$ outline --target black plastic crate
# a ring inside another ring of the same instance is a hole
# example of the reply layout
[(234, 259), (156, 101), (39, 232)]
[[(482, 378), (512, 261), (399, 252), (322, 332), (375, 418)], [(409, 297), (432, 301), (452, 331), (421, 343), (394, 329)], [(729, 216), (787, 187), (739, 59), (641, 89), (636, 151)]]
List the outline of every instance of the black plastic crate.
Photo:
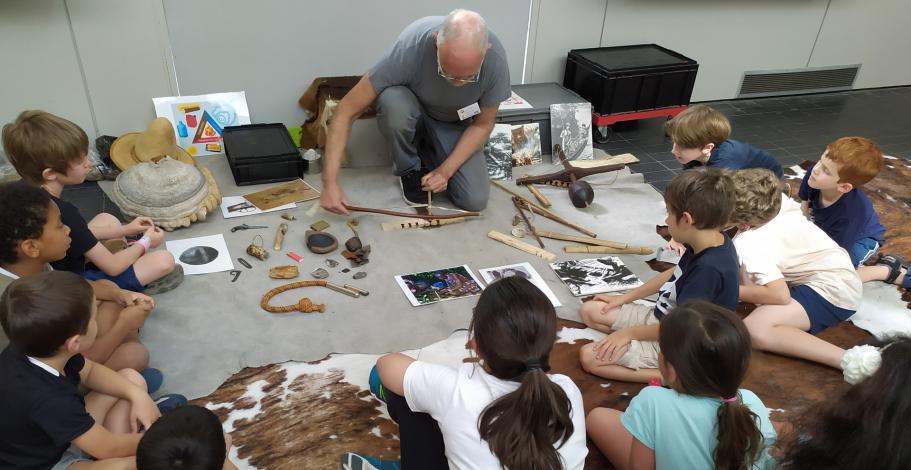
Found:
[(594, 112), (603, 115), (626, 113), (689, 105), (698, 67), (697, 62), (678, 53), (654, 44), (635, 45), (571, 50), (568, 54), (563, 84), (592, 103)]
[(308, 162), (302, 158), (285, 125), (280, 123), (256, 124), (224, 127), (223, 137), (226, 156), (236, 184), (239, 186), (287, 181), (302, 178), (307, 169)]

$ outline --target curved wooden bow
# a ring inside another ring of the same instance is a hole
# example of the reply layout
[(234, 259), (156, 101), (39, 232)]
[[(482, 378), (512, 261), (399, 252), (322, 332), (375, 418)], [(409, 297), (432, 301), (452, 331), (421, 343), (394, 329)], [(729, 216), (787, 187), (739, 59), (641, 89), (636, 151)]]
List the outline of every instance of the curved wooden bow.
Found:
[(449, 219), (464, 217), (477, 217), (482, 214), (478, 212), (462, 211), (456, 214), (435, 215), (427, 215), (421, 214), (400, 212), (382, 209), (360, 207), (356, 206), (346, 205), (347, 210), (358, 212), (373, 213), (409, 218), (416, 218), (428, 220)]

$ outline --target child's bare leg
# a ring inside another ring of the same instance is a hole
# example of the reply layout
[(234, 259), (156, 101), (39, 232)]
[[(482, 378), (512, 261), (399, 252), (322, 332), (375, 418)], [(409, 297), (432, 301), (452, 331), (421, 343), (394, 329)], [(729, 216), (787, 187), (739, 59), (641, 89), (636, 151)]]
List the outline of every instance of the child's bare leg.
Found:
[(126, 457), (122, 458), (106, 459), (104, 460), (79, 462), (68, 467), (68, 470), (132, 470), (136, 469), (135, 457)]
[[(149, 366), (150, 354), (148, 350), (138, 339), (131, 339), (126, 341), (116, 348), (109, 358), (104, 364), (113, 370), (132, 369), (139, 371), (145, 370)], [(133, 337), (136, 337), (134, 332)]]
[(586, 419), (586, 431), (588, 435), (600, 450), (617, 469), (622, 470), (628, 467), (633, 440), (633, 436), (622, 424), (621, 420), (622, 412), (614, 409), (601, 407), (591, 410)]
[(811, 326), (809, 318), (802, 305), (792, 299), (789, 304), (783, 305), (764, 305), (758, 307), (746, 317), (744, 321), (751, 335), (754, 348), (783, 355), (801, 358), (805, 359), (840, 369), (840, 364), (844, 350), (813, 335), (808, 332)]
[[(130, 413), (131, 403), (116, 397), (95, 392), (91, 392), (85, 396), (86, 409), (96, 422), (101, 424), (111, 432), (125, 434), (131, 432)], [(124, 369), (117, 372), (145, 392), (147, 388), (146, 382), (139, 373), (131, 369)]]
[[(858, 274), (863, 282), (876, 281), (884, 281), (888, 278), (890, 271), (890, 267), (883, 265), (875, 265), (873, 266), (861, 266), (857, 268)], [(905, 279), (906, 274), (906, 270), (902, 269), (901, 272), (894, 282), (897, 285), (902, 285)]]
[[(124, 308), (115, 302), (111, 301), (103, 301), (99, 303), (96, 319), (98, 326), (98, 334), (94, 345), (83, 353), (88, 358), (94, 361), (105, 365), (113, 370), (117, 370), (129, 368), (141, 371), (148, 367), (149, 352), (141, 343), (135, 330), (124, 335), (123, 331), (119, 329), (115, 331), (115, 326)], [(102, 341), (108, 334), (123, 335), (122, 339), (117, 339), (118, 344), (112, 348), (107, 341)]]
[[(660, 374), (658, 369), (651, 369), (641, 368), (638, 370), (631, 369), (612, 362), (597, 359), (593, 349), (594, 343), (590, 343), (583, 346), (580, 352), (580, 360), (583, 370), (603, 378), (628, 382), (647, 383), (653, 379), (660, 378)], [(618, 357), (622, 357), (629, 348), (625, 346), (622, 350), (618, 351)]]
[(602, 310), (606, 303), (594, 300), (583, 303), (580, 309), (580, 317), (583, 323), (589, 327), (605, 333), (612, 331), (612, 326), (616, 319), (620, 308), (612, 309), (605, 313)]
[(140, 257), (133, 265), (134, 271), (139, 282), (144, 286), (165, 276), (173, 271), (175, 266), (175, 261), (173, 255), (167, 251), (162, 250), (148, 253)]

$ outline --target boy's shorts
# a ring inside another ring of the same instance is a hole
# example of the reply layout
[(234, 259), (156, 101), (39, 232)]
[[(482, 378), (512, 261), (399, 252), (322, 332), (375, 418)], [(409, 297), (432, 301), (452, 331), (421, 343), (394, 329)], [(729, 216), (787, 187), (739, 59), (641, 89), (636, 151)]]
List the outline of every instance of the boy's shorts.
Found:
[(803, 307), (806, 312), (811, 323), (809, 332), (815, 335), (829, 327), (847, 319), (853, 315), (855, 311), (841, 308), (833, 305), (825, 299), (808, 285), (801, 285), (789, 288), (791, 297)]
[(50, 470), (67, 470), (71, 466), (77, 463), (87, 461), (92, 461), (93, 459), (76, 446), (71, 444), (71, 445), (64, 453), (55, 465)]
[(87, 268), (82, 274), (86, 279), (93, 280), (109, 280), (115, 283), (120, 288), (136, 292), (144, 292), (144, 287), (136, 276), (133, 266), (131, 265), (123, 272), (116, 276), (111, 276), (96, 268)]
[[(653, 369), (658, 367), (658, 359), (659, 347), (657, 341), (647, 341), (631, 340), (626, 353), (615, 363), (631, 369), (649, 368)], [(616, 331), (628, 327), (659, 324), (659, 320), (654, 313), (654, 307), (632, 303), (628, 303), (621, 306), (616, 319), (611, 328)]]
[(855, 267), (859, 267), (879, 250), (881, 246), (879, 240), (869, 237), (857, 241), (848, 251), (852, 262)]

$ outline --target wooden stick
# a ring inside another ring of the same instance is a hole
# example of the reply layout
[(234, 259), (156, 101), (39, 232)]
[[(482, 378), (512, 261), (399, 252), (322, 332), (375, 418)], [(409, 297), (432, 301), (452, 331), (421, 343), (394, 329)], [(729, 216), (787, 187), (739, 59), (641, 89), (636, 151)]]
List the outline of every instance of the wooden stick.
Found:
[(494, 230), (490, 230), (487, 235), (488, 237), (510, 246), (512, 247), (539, 257), (549, 262), (556, 260), (556, 255), (552, 253), (516, 239), (514, 238)]
[(526, 185), (526, 187), (535, 197), (541, 204), (542, 206), (547, 207), (551, 207), (551, 203), (538, 188), (531, 184)]
[(452, 219), (470, 217), (477, 217), (481, 216), (481, 212), (461, 211), (455, 214), (431, 215), (426, 215), (402, 212), (373, 208), (362, 207), (346, 205), (346, 208), (351, 211), (360, 212), (373, 213), (394, 216), (429, 220), (446, 219)]
[(583, 243), (590, 245), (594, 245), (612, 248), (616, 249), (635, 250), (635, 252), (643, 254), (649, 254), (654, 253), (652, 249), (648, 247), (630, 245), (626, 243), (603, 240), (592, 238), (580, 237), (572, 235), (545, 231), (539, 231), (539, 235), (545, 238)]
[(654, 251), (649, 248), (643, 247), (618, 248), (603, 246), (575, 245), (568, 245), (564, 247), (564, 252), (569, 253), (611, 254), (641, 254), (639, 255), (650, 254)]
[(427, 191), (427, 200), (428, 198), (427, 207), (427, 211), (428, 215), (432, 215), (432, 191)]
[(536, 239), (542, 249), (546, 247), (537, 232), (535, 228), (530, 221), (526, 216), (523, 209), (524, 204), (519, 198), (513, 197), (513, 201), (515, 206), (526, 225), (531, 233)]
[(284, 223), (281, 223), (276, 232), (274, 244), (273, 249), (277, 251), (281, 250), (282, 245), (284, 236), (288, 229), (288, 224)]
[(527, 204), (532, 212), (541, 215), (586, 235), (594, 238), (597, 236), (595, 233), (578, 226), (567, 221), (556, 214), (540, 206), (525, 198), (496, 181), (491, 180), (492, 184), (513, 196), (517, 197)]
[(383, 230), (387, 231), (409, 229), (417, 228), (434, 227), (464, 222), (467, 218), (461, 217), (460, 218), (448, 219), (436, 219), (432, 220), (414, 219), (406, 219), (389, 222), (385, 222), (381, 224)]

